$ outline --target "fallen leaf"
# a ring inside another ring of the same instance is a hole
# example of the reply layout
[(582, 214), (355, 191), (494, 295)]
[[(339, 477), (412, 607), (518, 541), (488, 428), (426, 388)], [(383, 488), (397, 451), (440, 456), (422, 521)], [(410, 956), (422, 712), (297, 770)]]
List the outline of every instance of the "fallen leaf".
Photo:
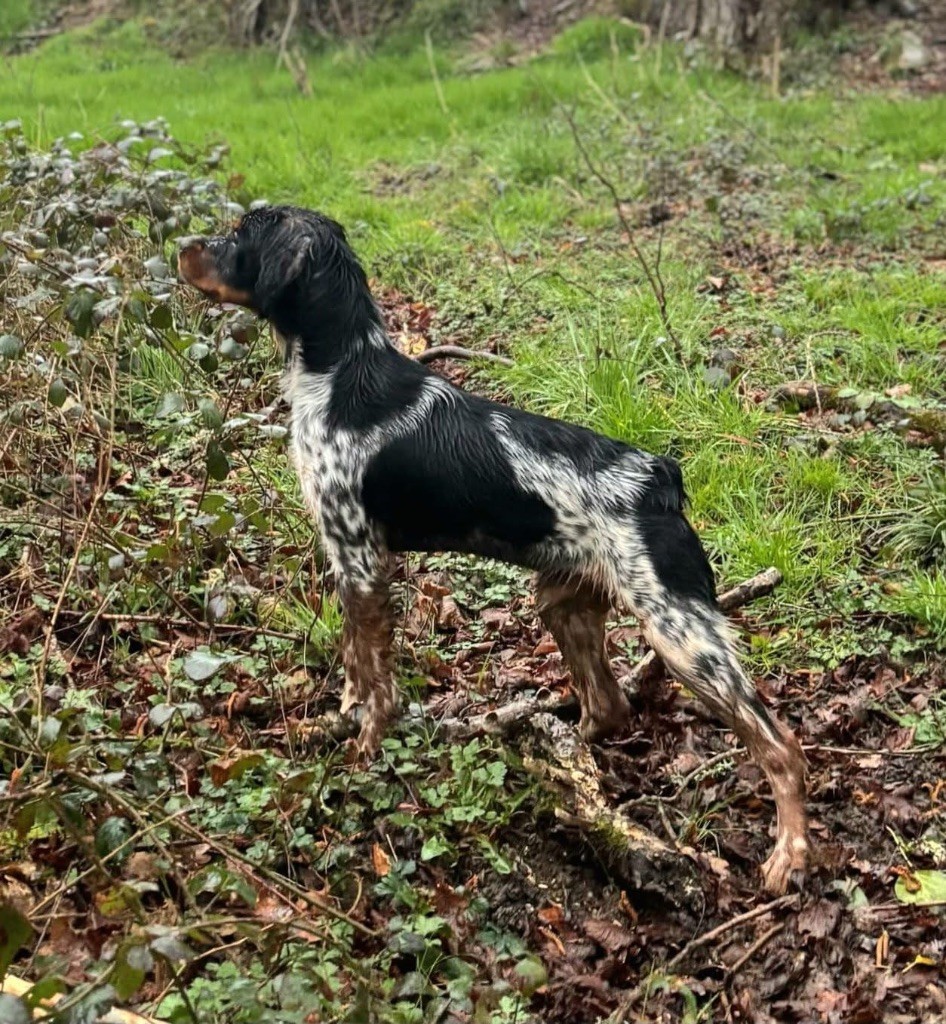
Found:
[(799, 933), (806, 934), (816, 938), (823, 938), (832, 934), (838, 924), (841, 912), (839, 904), (825, 900), (821, 900), (813, 905), (805, 908), (799, 912), (797, 919), (797, 926)]
[(629, 948), (634, 942), (634, 936), (623, 927), (613, 922), (603, 919), (591, 919), (583, 923), (583, 928), (586, 934), (602, 947), (607, 953), (615, 953)]
[(558, 928), (562, 926), (565, 921), (561, 905), (555, 904), (549, 904), (548, 906), (540, 908), (537, 913), (538, 918), (547, 925)]
[(911, 872), (905, 872), (898, 878), (894, 888), (896, 897), (903, 903), (922, 905), (946, 901), (946, 871), (930, 869), (922, 869)]
[(391, 861), (388, 855), (378, 843), (374, 843), (371, 850), (372, 864), (376, 875), (383, 878), (389, 874), (391, 866)]
[(226, 782), (241, 776), (247, 771), (262, 764), (264, 759), (260, 753), (242, 753), (231, 757), (219, 759), (208, 766), (213, 786), (220, 787)]

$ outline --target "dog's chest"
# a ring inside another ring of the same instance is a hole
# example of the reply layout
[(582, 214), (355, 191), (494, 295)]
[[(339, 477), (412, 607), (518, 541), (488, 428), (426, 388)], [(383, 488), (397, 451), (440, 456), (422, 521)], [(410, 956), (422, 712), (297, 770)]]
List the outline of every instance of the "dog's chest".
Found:
[(284, 390), (291, 407), (291, 457), (298, 475), (304, 499), (311, 512), (321, 518), (321, 508), (334, 494), (355, 492), (359, 488), (370, 453), (362, 440), (351, 432), (331, 426), (330, 408), (334, 375), (309, 373), (291, 365), (285, 375)]

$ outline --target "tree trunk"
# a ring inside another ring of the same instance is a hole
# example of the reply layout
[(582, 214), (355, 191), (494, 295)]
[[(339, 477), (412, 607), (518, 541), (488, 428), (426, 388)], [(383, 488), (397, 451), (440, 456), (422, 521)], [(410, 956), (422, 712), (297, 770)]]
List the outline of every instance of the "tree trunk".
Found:
[(780, 38), (784, 23), (794, 13), (794, 9), (808, 6), (810, 0), (647, 0), (647, 20), (666, 38), (699, 39), (723, 54), (736, 53), (770, 53)]

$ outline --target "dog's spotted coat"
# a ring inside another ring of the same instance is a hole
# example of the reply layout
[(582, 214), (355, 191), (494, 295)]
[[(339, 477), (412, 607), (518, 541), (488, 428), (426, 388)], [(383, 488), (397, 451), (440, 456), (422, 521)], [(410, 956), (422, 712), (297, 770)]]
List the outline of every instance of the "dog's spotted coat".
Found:
[(773, 891), (784, 891), (793, 872), (805, 868), (808, 846), (804, 799), (804, 758), (795, 736), (768, 711), (739, 663), (727, 621), (717, 607), (712, 573), (700, 543), (685, 517), (682, 478), (677, 464), (581, 428), (493, 403), (454, 387), (397, 351), (389, 339), (359, 263), (338, 224), (321, 215), (292, 207), (271, 207), (248, 214), (231, 235), (192, 242), (181, 251), (183, 279), (219, 300), (240, 302), (271, 320), (283, 343), (286, 362), (284, 387), (292, 408), (292, 456), (304, 496), (336, 575), (345, 612), (343, 709), (361, 706), (360, 750), (374, 753), (397, 706), (388, 579), (392, 552), (449, 550), (479, 554), (530, 567), (537, 571), (537, 606), (571, 670), (582, 711), (581, 730), (588, 739), (601, 739), (625, 729), (630, 710), (608, 663), (604, 643), (606, 615), (614, 605), (636, 614), (647, 638), (671, 671), (741, 738), (769, 778), (779, 814), (775, 851), (763, 867), (765, 882)]

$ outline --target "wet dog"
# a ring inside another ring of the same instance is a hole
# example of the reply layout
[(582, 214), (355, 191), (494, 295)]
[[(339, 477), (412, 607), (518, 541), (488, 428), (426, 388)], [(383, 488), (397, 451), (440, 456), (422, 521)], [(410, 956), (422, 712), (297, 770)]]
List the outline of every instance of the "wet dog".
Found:
[(713, 575), (699, 540), (684, 515), (685, 498), (679, 465), (583, 428), (500, 405), (458, 389), (396, 350), (387, 334), (363, 270), (339, 224), (321, 214), (291, 207), (268, 207), (248, 213), (231, 234), (191, 241), (180, 250), (181, 278), (215, 300), (241, 304), (270, 320), (285, 347), (285, 389), (292, 408), (291, 452), (303, 493), (335, 572), (345, 616), (343, 710), (362, 707), (359, 749), (369, 755), (376, 750), (398, 706), (392, 654), (393, 620), (387, 581), (393, 552), (462, 552), (502, 559), (537, 571), (536, 607), (568, 664), (581, 707), (581, 733), (591, 741), (618, 734), (628, 725), (629, 708), (605, 654), (605, 621), (613, 606), (631, 611), (668, 669), (741, 739), (767, 776), (778, 808), (776, 848), (762, 868), (766, 888), (783, 893), (793, 872), (805, 869), (808, 850), (804, 757), (795, 735), (770, 713), (740, 664), (728, 624), (717, 605)]

